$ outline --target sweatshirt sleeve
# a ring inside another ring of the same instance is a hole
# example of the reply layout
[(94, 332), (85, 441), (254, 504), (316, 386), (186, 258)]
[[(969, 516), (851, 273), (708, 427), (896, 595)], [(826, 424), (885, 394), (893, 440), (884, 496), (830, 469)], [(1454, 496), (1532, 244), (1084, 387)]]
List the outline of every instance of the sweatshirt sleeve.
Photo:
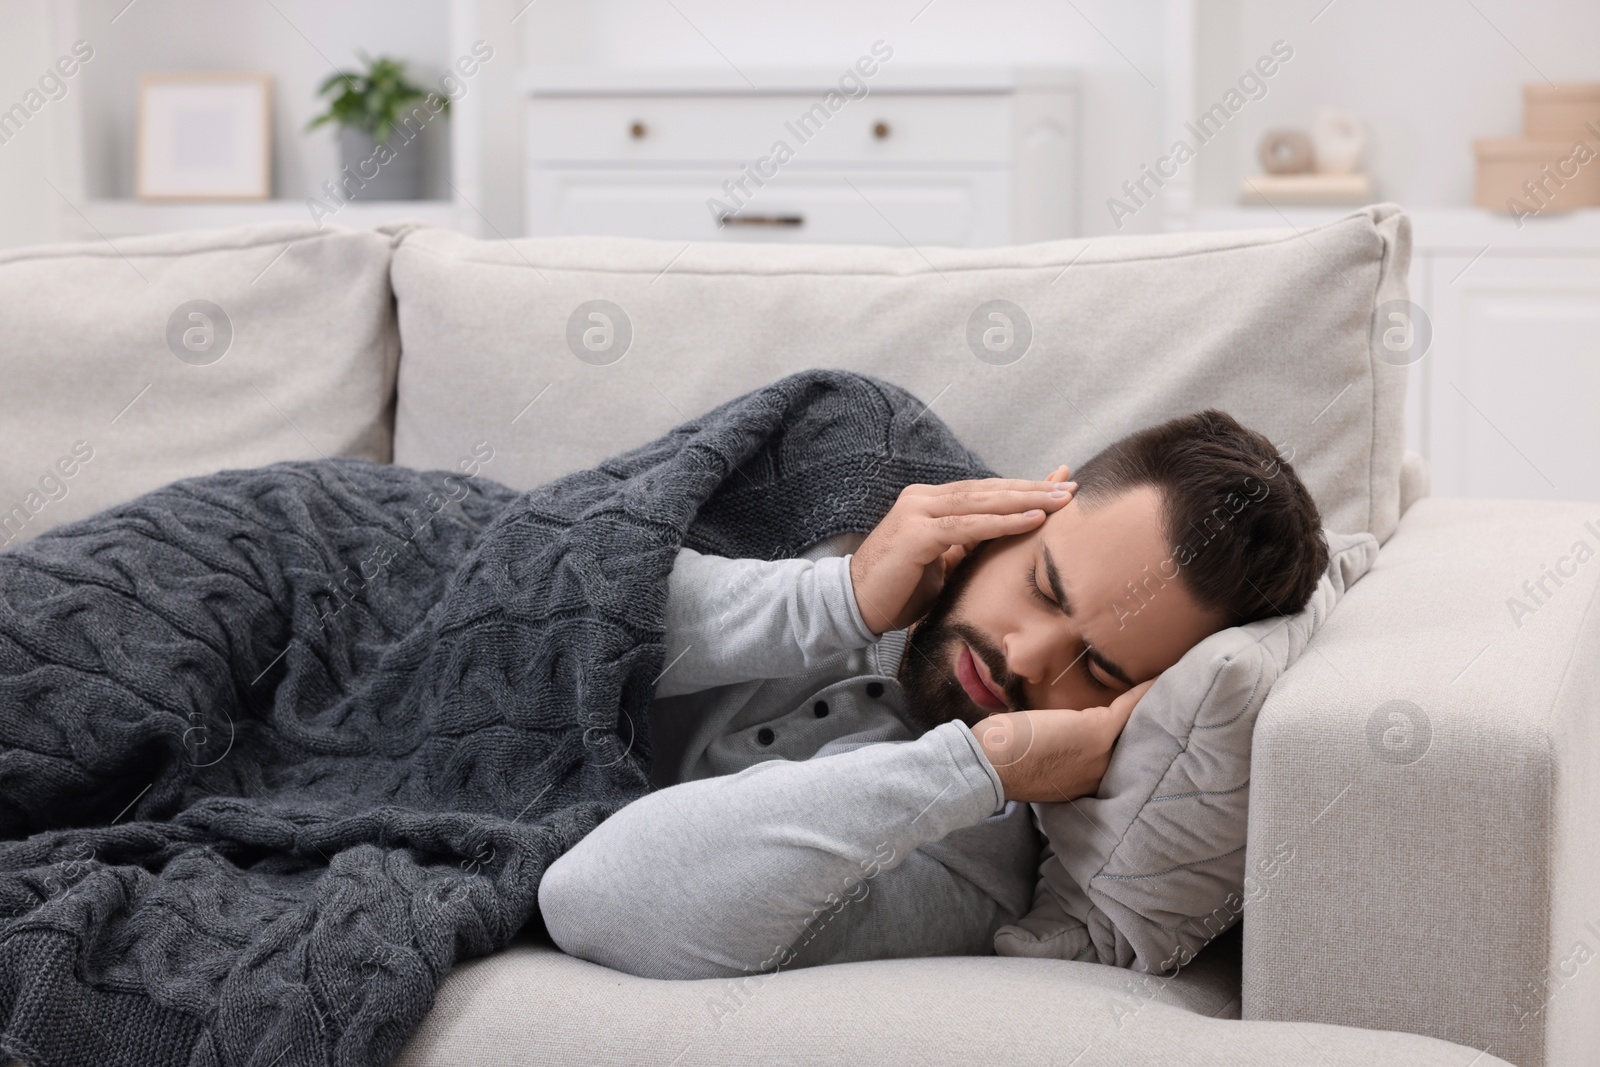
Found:
[(858, 612), (850, 576), (848, 555), (817, 559), (754, 560), (704, 555), (686, 548), (679, 551), (669, 578), (666, 612), (666, 642), (663, 671), (656, 684), (656, 697), (670, 697), (745, 681), (796, 675), (843, 651), (865, 648), (877, 640)]
[(1025, 914), (1032, 898), (1038, 846), (1025, 804), (1005, 804), (998, 775), (965, 724), (952, 720), (911, 741), (877, 743), (803, 761), (769, 760), (732, 775), (688, 781), (645, 795), (610, 817), (549, 867), (538, 889), (540, 911), (552, 939), (567, 953), (639, 976), (680, 979), (732, 976), (843, 960), (991, 952), (993, 931)]

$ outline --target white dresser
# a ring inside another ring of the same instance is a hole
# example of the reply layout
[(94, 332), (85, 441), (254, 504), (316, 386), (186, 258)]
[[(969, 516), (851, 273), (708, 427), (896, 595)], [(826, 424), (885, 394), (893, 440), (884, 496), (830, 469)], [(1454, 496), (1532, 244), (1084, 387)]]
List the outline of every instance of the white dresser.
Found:
[(519, 84), (526, 100), (526, 228), (529, 235), (604, 234), (687, 240), (765, 240), (971, 246), (1019, 243), (1074, 235), (1078, 154), (1078, 78), (1071, 70), (1031, 68), (900, 69), (862, 56), (874, 73), (849, 75), (852, 69), (709, 71), (675, 70), (524, 70)]

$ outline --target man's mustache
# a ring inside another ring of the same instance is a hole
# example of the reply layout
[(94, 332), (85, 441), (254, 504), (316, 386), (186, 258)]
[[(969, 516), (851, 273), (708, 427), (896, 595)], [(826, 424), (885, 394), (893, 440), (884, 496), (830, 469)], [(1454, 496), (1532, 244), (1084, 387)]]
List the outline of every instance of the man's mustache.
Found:
[(1027, 700), (1021, 681), (1007, 669), (1002, 651), (974, 628), (962, 622), (952, 620), (947, 624), (950, 631), (967, 643), (974, 655), (982, 659), (996, 685), (1001, 689), (1013, 711), (1025, 709)]

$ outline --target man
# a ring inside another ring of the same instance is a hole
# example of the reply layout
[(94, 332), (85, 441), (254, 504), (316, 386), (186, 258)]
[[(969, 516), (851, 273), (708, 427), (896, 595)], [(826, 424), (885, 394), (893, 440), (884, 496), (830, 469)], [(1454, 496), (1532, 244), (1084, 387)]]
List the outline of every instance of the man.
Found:
[(650, 710), (655, 792), (628, 804), (550, 866), (539, 888), (540, 912), (556, 945), (575, 955), (641, 976), (699, 979), (866, 958), (991, 953), (994, 931), (1032, 908), (1039, 842), (1029, 803), (1063, 801), (1096, 792), (1123, 723), (1157, 676), (1217, 629), (1303, 609), (1329, 559), (1315, 502), (1269, 441), (1218, 410), (1208, 410), (1135, 433), (1090, 458), (1073, 483), (1062, 466), (1042, 482), (1000, 479), (908, 488), (864, 542), (821, 545), (794, 561), (731, 560), (680, 551), (669, 583), (666, 662)]

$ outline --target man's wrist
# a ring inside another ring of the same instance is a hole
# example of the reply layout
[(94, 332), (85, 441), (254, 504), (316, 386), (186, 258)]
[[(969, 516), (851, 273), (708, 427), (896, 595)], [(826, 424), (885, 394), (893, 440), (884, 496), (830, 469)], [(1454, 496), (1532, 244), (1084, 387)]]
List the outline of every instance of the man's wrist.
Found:
[(1016, 778), (1017, 756), (1014, 750), (1016, 737), (1014, 726), (1007, 717), (1008, 712), (989, 716), (972, 725), (970, 729), (982, 757), (993, 770), (1000, 783), (1003, 801), (1009, 800), (1016, 790)]
[(852, 606), (864, 632), (870, 635), (873, 640), (896, 628), (891, 620), (883, 617), (858, 589), (859, 576), (858, 569), (860, 563), (858, 553), (853, 553), (846, 557), (846, 569), (850, 585)]
[(959, 723), (960, 728), (974, 755), (974, 758), (990, 781), (996, 796), (996, 810), (1002, 809), (1010, 798), (1008, 784), (1004, 769), (996, 764), (985, 747), (978, 731), (980, 726), (970, 726), (964, 723)]
[(847, 603), (847, 608), (850, 620), (863, 646), (876, 641), (881, 634), (873, 629), (865, 619), (855, 590), (854, 553), (839, 558), (838, 567), (841, 573), (839, 579), (843, 589), (843, 598)]

